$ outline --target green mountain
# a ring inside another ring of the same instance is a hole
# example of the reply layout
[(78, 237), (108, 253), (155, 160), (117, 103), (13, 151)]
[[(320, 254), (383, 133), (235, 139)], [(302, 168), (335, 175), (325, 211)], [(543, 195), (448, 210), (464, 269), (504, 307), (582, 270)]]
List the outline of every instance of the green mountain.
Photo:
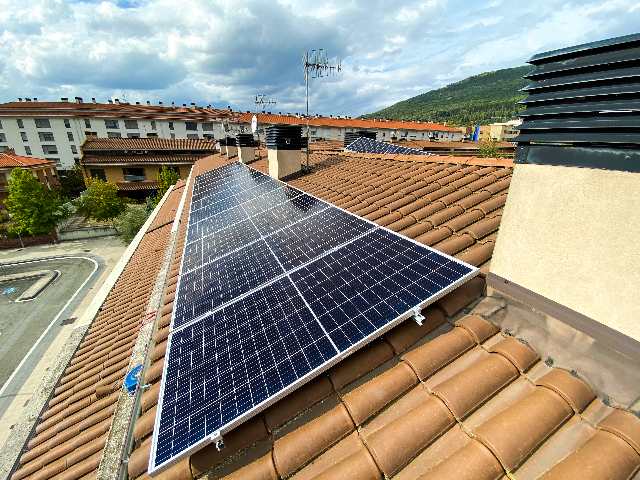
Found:
[(513, 118), (521, 108), (516, 103), (526, 96), (518, 91), (529, 82), (521, 77), (532, 69), (529, 65), (483, 73), (397, 103), (379, 111), (363, 116), (363, 118), (378, 118), (429, 121), (465, 126), (503, 121)]

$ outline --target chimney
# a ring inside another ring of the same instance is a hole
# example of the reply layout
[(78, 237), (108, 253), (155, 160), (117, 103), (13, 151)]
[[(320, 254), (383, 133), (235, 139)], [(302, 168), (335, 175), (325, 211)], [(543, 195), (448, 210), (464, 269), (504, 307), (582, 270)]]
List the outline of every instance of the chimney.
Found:
[[(640, 43), (640, 33), (537, 54), (528, 61), (534, 69), (524, 77), (531, 81), (523, 90), (530, 95), (521, 102), (526, 108), (519, 115), (524, 120), (519, 129), (514, 169), (487, 280), (491, 287), (517, 299), (527, 298), (540, 314), (536, 318), (542, 326), (555, 319), (584, 332), (593, 341), (629, 355), (633, 350), (636, 365), (640, 356), (640, 323), (638, 319), (638, 292), (640, 265), (638, 242), (640, 235), (640, 133), (634, 111), (629, 106), (638, 96), (622, 100), (619, 94), (626, 91), (618, 81), (619, 58), (632, 58)], [(628, 77), (640, 77), (640, 64), (633, 63), (625, 66)]]
[(92, 97), (92, 103), (97, 103), (96, 100), (96, 98), (94, 97)]
[(108, 103), (111, 104), (113, 104), (113, 101), (110, 99), (108, 99)]
[(197, 106), (196, 105), (196, 103), (192, 102), (189, 104), (193, 107)]
[(247, 164), (253, 162), (255, 159), (255, 145), (256, 143), (254, 139), (253, 134), (248, 134), (242, 133), (236, 135), (236, 141), (238, 157), (241, 163)]
[(116, 97), (115, 102), (116, 104), (120, 104), (120, 100), (117, 98)]
[(237, 149), (236, 138), (232, 136), (227, 136), (225, 140), (226, 149), (226, 153), (229, 159), (237, 156)]
[(301, 168), (302, 127), (297, 125), (285, 125), (279, 124), (268, 127), (266, 133), (266, 144), (268, 152), (268, 163), (269, 175), (277, 179), (283, 179), (299, 172)]
[(31, 98), (27, 97), (25, 97), (25, 101), (27, 102), (31, 102)]
[(39, 98), (35, 97), (33, 99), (34, 102), (38, 101), (38, 99)]
[(18, 97), (18, 101), (21, 102), (22, 102), (22, 97)]
[(140, 105), (140, 103), (141, 102), (137, 101), (136, 100), (135, 105)]
[(161, 101), (157, 102), (160, 104), (158, 105), (163, 105), (163, 102)]
[(76, 103), (81, 104), (79, 103), (83, 103), (83, 101), (82, 97), (80, 97), (76, 96), (75, 99)]
[(63, 102), (68, 102), (69, 98), (68, 100), (68, 97), (62, 97), (59, 99)]

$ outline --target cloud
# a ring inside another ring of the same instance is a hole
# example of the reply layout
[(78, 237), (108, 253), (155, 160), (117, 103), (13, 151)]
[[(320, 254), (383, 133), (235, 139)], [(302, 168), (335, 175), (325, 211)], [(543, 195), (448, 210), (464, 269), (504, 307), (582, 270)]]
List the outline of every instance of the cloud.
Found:
[(640, 22), (640, 11), (636, 0), (582, 1), (543, 0), (533, 3), (500, 1), (406, 0), (399, 4), (381, 0), (329, 0), (322, 2), (307, 0), (183, 0), (177, 4), (174, 0), (0, 0), (0, 101), (8, 101), (23, 96), (53, 99), (75, 95), (103, 100), (112, 97), (182, 103), (196, 102), (245, 110), (254, 108), (252, 102), (256, 93), (263, 93), (279, 101), (271, 110), (302, 113), (304, 106), (304, 85), (301, 58), (306, 49), (321, 48), (342, 61), (343, 71), (337, 76), (311, 80), (310, 101), (312, 113), (359, 115), (486, 70), (522, 65), (533, 53), (634, 32)]

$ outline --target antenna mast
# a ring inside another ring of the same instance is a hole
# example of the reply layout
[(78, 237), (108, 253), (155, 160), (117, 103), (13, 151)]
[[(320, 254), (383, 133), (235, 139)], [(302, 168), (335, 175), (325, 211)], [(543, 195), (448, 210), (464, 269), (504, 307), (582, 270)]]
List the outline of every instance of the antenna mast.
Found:
[(330, 62), (324, 49), (313, 50), (304, 52), (303, 63), (306, 93), (306, 124), (307, 142), (306, 165), (306, 169), (309, 170), (309, 145), (310, 141), (309, 126), (309, 82), (310, 78), (320, 78), (334, 75), (342, 71), (341, 61)]

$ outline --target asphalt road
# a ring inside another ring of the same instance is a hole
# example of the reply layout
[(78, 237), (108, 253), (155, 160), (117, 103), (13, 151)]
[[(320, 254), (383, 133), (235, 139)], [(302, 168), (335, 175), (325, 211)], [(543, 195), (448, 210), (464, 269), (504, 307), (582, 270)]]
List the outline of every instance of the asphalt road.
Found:
[[(0, 275), (4, 275), (37, 270), (56, 270), (61, 274), (51, 283), (33, 300), (19, 303), (12, 301), (13, 295), (9, 292), (2, 294), (5, 284), (0, 287), (0, 387), (1, 389), (24, 358), (29, 364), (35, 363), (50, 342), (58, 332), (65, 320), (69, 323), (68, 316), (83, 297), (83, 290), (89, 288), (91, 282), (87, 282), (82, 289), (83, 283), (92, 275), (97, 265), (89, 258), (62, 258), (9, 265), (0, 263)], [(25, 357), (46, 330), (47, 332), (26, 360)]]

